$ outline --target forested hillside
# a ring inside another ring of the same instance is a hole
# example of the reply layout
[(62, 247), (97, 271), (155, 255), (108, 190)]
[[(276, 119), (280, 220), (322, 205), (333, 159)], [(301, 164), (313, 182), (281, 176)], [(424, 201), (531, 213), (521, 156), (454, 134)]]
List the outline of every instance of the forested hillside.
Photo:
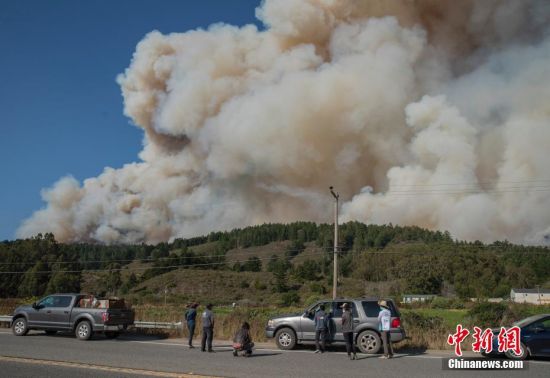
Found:
[[(83, 288), (107, 295), (128, 295), (151, 294), (171, 287), (171, 293), (177, 294), (177, 284), (168, 285), (163, 277), (172, 271), (193, 270), (192, 276), (200, 282), (201, 270), (214, 283), (213, 277), (223, 277), (228, 282), (234, 277), (240, 296), (253, 291), (267, 296), (280, 298), (282, 304), (291, 304), (306, 300), (303, 295), (325, 295), (331, 286), (333, 253), (333, 226), (326, 224), (317, 225), (310, 222), (296, 222), (289, 224), (267, 224), (224, 232), (215, 232), (206, 236), (187, 239), (177, 239), (170, 243), (130, 245), (64, 244), (56, 242), (52, 234), (38, 235), (32, 239), (0, 242), (0, 296), (4, 298), (38, 296), (53, 292), (79, 291)], [(369, 288), (380, 288), (385, 294), (398, 295), (406, 292), (411, 293), (454, 295), (461, 297), (506, 297), (512, 287), (548, 287), (550, 283), (550, 250), (546, 247), (519, 246), (504, 242), (489, 244), (454, 241), (448, 233), (430, 231), (416, 227), (404, 227), (389, 225), (367, 225), (356, 222), (350, 222), (340, 226), (339, 267), (340, 280), (350, 296), (368, 294)], [(209, 288), (221, 299), (225, 294), (228, 300), (239, 299), (224, 291), (227, 285), (220, 281)], [(169, 276), (173, 281), (179, 274)], [(240, 272), (262, 272), (256, 274)]]

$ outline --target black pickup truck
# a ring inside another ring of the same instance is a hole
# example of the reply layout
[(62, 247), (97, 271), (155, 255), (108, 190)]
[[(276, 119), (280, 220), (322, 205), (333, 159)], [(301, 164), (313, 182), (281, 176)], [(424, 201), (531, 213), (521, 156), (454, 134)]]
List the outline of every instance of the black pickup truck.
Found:
[(107, 338), (115, 338), (130, 325), (134, 324), (134, 311), (123, 306), (116, 308), (98, 308), (99, 302), (89, 295), (79, 294), (55, 294), (46, 297), (30, 305), (26, 305), (16, 308), (12, 317), (11, 327), (15, 336), (25, 336), (29, 330), (45, 330), (47, 334), (54, 334), (59, 331), (64, 332), (75, 332), (76, 337), (81, 340), (89, 340), (95, 332), (103, 332)]

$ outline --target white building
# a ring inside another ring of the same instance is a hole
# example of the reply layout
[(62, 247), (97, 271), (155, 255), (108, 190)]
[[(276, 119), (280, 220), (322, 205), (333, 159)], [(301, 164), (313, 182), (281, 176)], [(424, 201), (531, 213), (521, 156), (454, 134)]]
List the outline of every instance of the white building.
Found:
[(537, 289), (539, 288), (531, 289), (514, 289), (514, 287), (511, 291), (510, 296), (512, 302), (520, 303), (541, 304), (550, 304), (550, 289)]
[(433, 300), (436, 296), (437, 295), (417, 294), (407, 294), (403, 296), (401, 304), (402, 303), (425, 302)]

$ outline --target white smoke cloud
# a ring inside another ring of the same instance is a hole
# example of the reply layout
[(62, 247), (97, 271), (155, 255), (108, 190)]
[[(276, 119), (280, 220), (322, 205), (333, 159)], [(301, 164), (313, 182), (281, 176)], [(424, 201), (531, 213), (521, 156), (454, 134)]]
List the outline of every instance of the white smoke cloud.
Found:
[(22, 237), (52, 231), (60, 241), (96, 241), (106, 243), (156, 242), (259, 223), (300, 220), (331, 221), (331, 204), (327, 188), (334, 184), (343, 199), (342, 220), (411, 225), (447, 230), (460, 239), (492, 241), (498, 239), (537, 244), (549, 244), (550, 214), (550, 168), (546, 157), (550, 140), (550, 11), (549, 2), (502, 0), (443, 2), (430, 0), (369, 2), (346, 0), (266, 0), (257, 10), (257, 16), (266, 26), (266, 30), (217, 24), (207, 29), (167, 35), (152, 31), (138, 45), (129, 68), (118, 79), (124, 99), (124, 113), (145, 132), (141, 161), (117, 169), (107, 168), (100, 176), (85, 180), (81, 186), (73, 178), (64, 178), (42, 194), (48, 205), (22, 224), (17, 234)]

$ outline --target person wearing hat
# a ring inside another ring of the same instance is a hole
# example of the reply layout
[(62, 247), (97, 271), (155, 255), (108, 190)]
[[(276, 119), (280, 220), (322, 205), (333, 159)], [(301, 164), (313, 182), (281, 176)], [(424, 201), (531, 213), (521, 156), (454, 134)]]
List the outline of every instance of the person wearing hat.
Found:
[(357, 358), (356, 354), (353, 330), (354, 332), (353, 316), (351, 312), (349, 303), (344, 303), (342, 307), (343, 308), (342, 319), (342, 330), (345, 342), (346, 342), (346, 348), (348, 356), (352, 361)]
[(380, 358), (384, 358), (388, 359), (393, 357), (393, 351), (390, 337), (391, 321), (391, 312), (388, 305), (387, 301), (381, 299), (378, 303), (380, 307), (380, 311), (378, 317), (379, 325), (379, 329), (381, 333), (382, 343), (383, 341), (384, 355)]

